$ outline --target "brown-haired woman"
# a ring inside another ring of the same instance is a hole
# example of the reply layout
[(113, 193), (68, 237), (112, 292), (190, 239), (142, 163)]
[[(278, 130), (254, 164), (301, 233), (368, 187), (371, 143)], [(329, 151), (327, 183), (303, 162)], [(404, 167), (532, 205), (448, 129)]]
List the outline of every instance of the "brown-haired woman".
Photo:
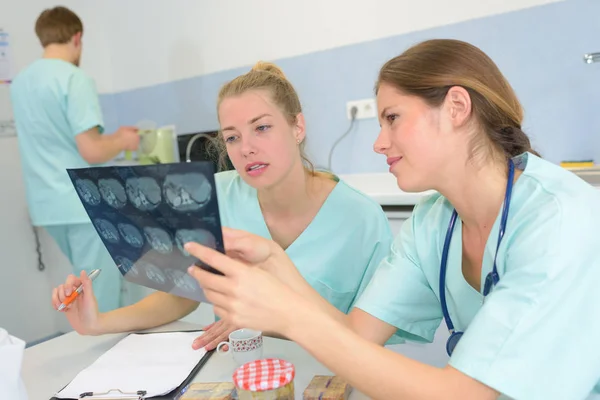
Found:
[[(268, 240), (240, 232), (226, 244), (231, 249), (240, 249), (235, 260), (196, 244), (188, 244), (188, 251), (224, 273), (225, 277), (190, 268), (223, 319), (251, 328), (277, 332), (299, 343), (330, 369), (373, 399), (494, 399), (501, 395), (517, 399), (583, 399), (600, 387), (600, 320), (597, 309), (600, 304), (600, 236), (600, 193), (575, 175), (537, 156), (521, 128), (523, 112), (516, 95), (491, 59), (475, 46), (456, 40), (430, 40), (417, 45), (382, 66), (376, 88), (381, 130), (374, 149), (385, 155), (401, 189), (408, 191), (437, 190), (418, 205), (352, 311), (347, 316), (335, 310), (300, 279), (290, 279), (293, 262)], [(444, 369), (422, 364), (380, 346), (397, 331), (405, 338), (429, 343), (443, 319), (451, 332), (446, 348), (451, 358)], [(243, 268), (249, 263), (262, 268)]]

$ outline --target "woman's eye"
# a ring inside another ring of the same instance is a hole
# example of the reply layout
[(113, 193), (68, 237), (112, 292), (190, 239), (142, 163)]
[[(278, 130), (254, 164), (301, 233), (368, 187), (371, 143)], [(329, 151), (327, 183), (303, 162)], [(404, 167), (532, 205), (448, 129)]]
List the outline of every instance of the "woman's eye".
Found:
[(272, 126), (268, 125), (261, 125), (256, 128), (256, 129), (261, 132), (263, 132), (267, 130)]
[(391, 123), (398, 118), (398, 114), (388, 114), (386, 117), (387, 121)]
[(234, 136), (230, 136), (226, 138), (225, 141), (227, 143), (231, 143), (237, 138)]

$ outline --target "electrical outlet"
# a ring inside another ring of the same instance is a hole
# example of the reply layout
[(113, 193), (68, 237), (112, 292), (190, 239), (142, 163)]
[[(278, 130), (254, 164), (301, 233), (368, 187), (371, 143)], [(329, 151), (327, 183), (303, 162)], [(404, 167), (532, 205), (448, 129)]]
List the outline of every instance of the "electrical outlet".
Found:
[(347, 102), (347, 118), (352, 120), (351, 111), (352, 107), (356, 106), (358, 110), (356, 115), (356, 119), (376, 118), (377, 114), (377, 109), (375, 99), (370, 99), (366, 99), (351, 101)]

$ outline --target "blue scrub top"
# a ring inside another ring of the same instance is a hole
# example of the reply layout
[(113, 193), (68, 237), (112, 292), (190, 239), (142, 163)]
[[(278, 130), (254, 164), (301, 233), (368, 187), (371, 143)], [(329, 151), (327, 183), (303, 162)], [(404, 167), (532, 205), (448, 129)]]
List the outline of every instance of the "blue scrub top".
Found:
[[(587, 397), (600, 382), (600, 235), (600, 192), (569, 171), (529, 153), (514, 158), (517, 168), (524, 170), (514, 186), (506, 231), (498, 252), (497, 265), (500, 281), (486, 298), (467, 283), (462, 274), (462, 225), (458, 218), (453, 234), (447, 266), (446, 295), (449, 312), (456, 329), (466, 331), (449, 361), (452, 367), (514, 399), (578, 399)], [(442, 319), (439, 290), (439, 274), (442, 249), (453, 207), (439, 194), (433, 194), (420, 202), (394, 242), (391, 253), (381, 264), (356, 306), (376, 317), (398, 328), (401, 335), (412, 340), (431, 342)], [(496, 249), (500, 218), (499, 213), (485, 247), (481, 278), (481, 291), (486, 277), (491, 270)]]
[(90, 222), (86, 213), (66, 172), (66, 168), (81, 168), (90, 166), (79, 154), (75, 139), (76, 135), (96, 127), (103, 133), (103, 119), (94, 82), (81, 69), (70, 63), (57, 59), (39, 59), (19, 73), (11, 85), (11, 98), (16, 126), (26, 191), (27, 204), (33, 224), (37, 226), (73, 224)]
[[(388, 220), (380, 205), (370, 198), (339, 180), (311, 223), (285, 251), (294, 263), (303, 277), (327, 300), (342, 312), (347, 313), (366, 286), (381, 261), (389, 252), (392, 240), (392, 236)], [(219, 172), (215, 176), (221, 220), (223, 226), (247, 231), (266, 238), (272, 239), (260, 208), (256, 190), (244, 182), (236, 171)]]

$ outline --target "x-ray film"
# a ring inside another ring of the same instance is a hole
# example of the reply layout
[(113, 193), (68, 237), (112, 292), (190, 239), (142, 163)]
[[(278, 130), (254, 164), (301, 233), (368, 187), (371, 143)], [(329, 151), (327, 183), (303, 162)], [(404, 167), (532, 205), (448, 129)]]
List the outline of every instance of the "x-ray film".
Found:
[(220, 218), (214, 178), (214, 165), (210, 162), (192, 162), (141, 166), (115, 166), (68, 169), (69, 176), (90, 219), (121, 273), (128, 281), (165, 292), (203, 302), (207, 300), (198, 284), (187, 272), (188, 266), (195, 264), (212, 272), (219, 273), (189, 254), (184, 248), (185, 243), (193, 241), (224, 252)]

